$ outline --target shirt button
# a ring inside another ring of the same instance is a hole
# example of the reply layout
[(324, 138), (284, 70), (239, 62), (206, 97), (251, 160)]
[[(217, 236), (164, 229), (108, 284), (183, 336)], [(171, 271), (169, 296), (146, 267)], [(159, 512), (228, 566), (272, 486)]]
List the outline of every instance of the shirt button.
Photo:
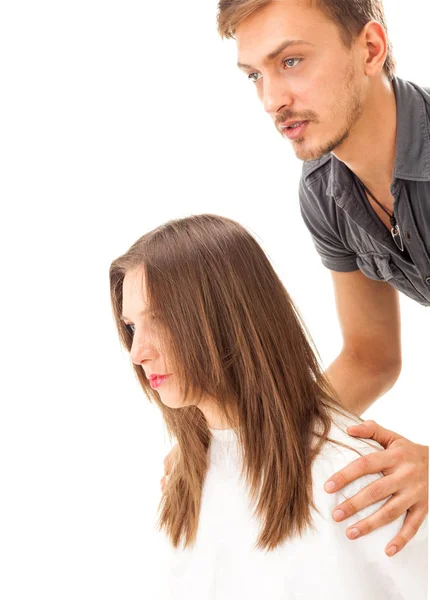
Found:
[(425, 281), (426, 281), (427, 285), (429, 285), (430, 287), (430, 276), (428, 277), (427, 277)]
[[(376, 271), (376, 275), (380, 278), (382, 278), (382, 274), (380, 270), (378, 268)], [(429, 280), (430, 283), (430, 277), (428, 278)]]

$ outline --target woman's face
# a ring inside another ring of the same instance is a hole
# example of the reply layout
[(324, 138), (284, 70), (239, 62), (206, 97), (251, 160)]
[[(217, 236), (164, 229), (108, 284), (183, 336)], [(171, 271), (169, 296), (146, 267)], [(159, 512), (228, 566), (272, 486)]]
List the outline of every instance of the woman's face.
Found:
[(169, 358), (163, 349), (162, 341), (163, 327), (149, 306), (147, 289), (144, 270), (140, 267), (127, 272), (123, 281), (123, 296), (122, 319), (133, 336), (133, 340), (130, 355), (134, 364), (141, 366), (152, 387), (157, 391), (163, 404), (171, 408), (179, 408), (196, 404), (206, 418), (208, 425), (217, 429), (222, 429), (229, 426), (219, 411), (215, 398), (205, 395), (199, 397), (198, 401), (191, 398), (184, 402), (177, 377), (174, 370), (169, 364)]
[(158, 392), (161, 400), (164, 404), (172, 408), (177, 408), (187, 405), (181, 402), (179, 387), (175, 374), (169, 366), (169, 360), (162, 349), (161, 325), (148, 303), (148, 296), (144, 271), (140, 267), (127, 272), (123, 281), (123, 296), (122, 319), (132, 335), (133, 339), (130, 355), (134, 364), (141, 366), (152, 388)]

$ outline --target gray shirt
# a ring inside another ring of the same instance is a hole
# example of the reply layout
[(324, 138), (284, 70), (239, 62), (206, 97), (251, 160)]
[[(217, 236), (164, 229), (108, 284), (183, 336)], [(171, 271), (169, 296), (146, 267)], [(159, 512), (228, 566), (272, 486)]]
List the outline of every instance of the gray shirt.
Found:
[(394, 199), (394, 214), (401, 230), (405, 248), (403, 252), (397, 247), (389, 231), (373, 210), (357, 178), (349, 168), (331, 153), (318, 160), (304, 163), (299, 191), (301, 212), (323, 264), (331, 270), (345, 272), (360, 269), (368, 278), (385, 281), (414, 300), (425, 306), (430, 306), (430, 88), (423, 88), (413, 83), (394, 77), (393, 84), (396, 99), (397, 119), (396, 156), (393, 180), (390, 189)]

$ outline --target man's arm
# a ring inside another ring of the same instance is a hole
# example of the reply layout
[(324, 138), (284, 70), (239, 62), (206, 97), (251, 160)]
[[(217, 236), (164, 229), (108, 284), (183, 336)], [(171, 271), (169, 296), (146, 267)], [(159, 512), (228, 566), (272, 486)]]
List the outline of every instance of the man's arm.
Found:
[(350, 272), (339, 272), (331, 271), (334, 287), (336, 305), (343, 338), (343, 347), (339, 355), (328, 368), (325, 373), (344, 406), (357, 415), (361, 415), (379, 397), (385, 393), (393, 386), (401, 371), (401, 349), (400, 316), (398, 292), (387, 283), (369, 279), (358, 270)]
[[(354, 413), (360, 415), (380, 396), (391, 388), (400, 374), (401, 364), (400, 315), (397, 291), (386, 283), (368, 279), (360, 271), (344, 272), (332, 272), (337, 309), (344, 342), (341, 353), (325, 372), (343, 404)], [(337, 521), (345, 521), (355, 515), (359, 517), (361, 510), (387, 498), (386, 502), (372, 514), (348, 527), (347, 536), (354, 541), (408, 513), (403, 524), (392, 540), (386, 540), (385, 554), (389, 556), (402, 550), (415, 535), (423, 523), (428, 510), (428, 447), (413, 443), (397, 434), (378, 425), (370, 420), (360, 425), (348, 428), (350, 435), (373, 439), (380, 443), (386, 450), (357, 459), (332, 476), (325, 486), (327, 492), (332, 493), (365, 475), (382, 472), (386, 477), (369, 485), (334, 509), (333, 518)], [(334, 487), (328, 488), (329, 481), (333, 483)]]

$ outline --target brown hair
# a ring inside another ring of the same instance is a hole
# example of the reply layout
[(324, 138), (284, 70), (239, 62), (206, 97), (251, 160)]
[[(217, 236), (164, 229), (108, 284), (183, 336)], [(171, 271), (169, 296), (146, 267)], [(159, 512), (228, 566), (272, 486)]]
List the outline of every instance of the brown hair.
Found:
[[(250, 233), (235, 221), (215, 215), (204, 214), (168, 222), (138, 239), (125, 254), (113, 261), (109, 270), (111, 299), (116, 324), (122, 344), (130, 352), (133, 335), (121, 319), (123, 279), (130, 269), (141, 268), (145, 277), (150, 308), (158, 314), (168, 335), (169, 355), (181, 382), (185, 398), (195, 391), (213, 396), (221, 413), (232, 426), (238, 425), (237, 432), (243, 459), (242, 475), (247, 483), (251, 500), (258, 502), (255, 512), (263, 524), (257, 546), (271, 550), (286, 539), (302, 532), (311, 524), (312, 490), (311, 463), (327, 440), (332, 421), (331, 410), (352, 417), (340, 404), (321, 370), (309, 336), (293, 303), (262, 249)], [(202, 488), (208, 467), (207, 456), (211, 435), (203, 412), (195, 405), (172, 408), (163, 404), (157, 392), (151, 388), (140, 365), (132, 364), (143, 389), (161, 410), (170, 438), (177, 439), (179, 452), (160, 502), (158, 527), (165, 530), (176, 548), (183, 537), (185, 546), (193, 544), (197, 534)], [(353, 416), (356, 423), (363, 421)]]
[[(382, 25), (387, 36), (387, 53), (384, 65), (384, 70), (389, 80), (394, 78), (396, 65), (393, 55), (391, 42), (388, 38), (388, 34), (382, 1), (378, 0), (310, 0), (311, 5), (320, 8), (325, 15), (337, 25), (343, 42), (347, 48), (351, 48), (353, 42), (367, 23), (373, 20), (378, 22)], [(218, 32), (222, 38), (234, 38), (236, 29), (241, 22), (256, 11), (269, 4), (274, 0), (219, 0), (217, 19)]]

